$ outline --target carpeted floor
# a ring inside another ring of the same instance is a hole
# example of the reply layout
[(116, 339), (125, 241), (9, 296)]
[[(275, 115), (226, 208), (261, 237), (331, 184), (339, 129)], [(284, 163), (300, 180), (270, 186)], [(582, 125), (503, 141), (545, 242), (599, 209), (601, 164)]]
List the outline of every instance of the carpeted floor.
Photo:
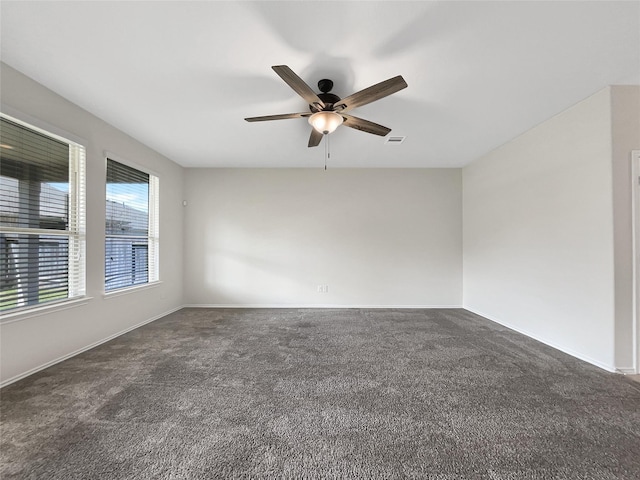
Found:
[(185, 309), (9, 386), (1, 391), (1, 479), (54, 479), (377, 478), (484, 479), (640, 479), (640, 383), (601, 370), (463, 310), (404, 310), (376, 309), (296, 310)]

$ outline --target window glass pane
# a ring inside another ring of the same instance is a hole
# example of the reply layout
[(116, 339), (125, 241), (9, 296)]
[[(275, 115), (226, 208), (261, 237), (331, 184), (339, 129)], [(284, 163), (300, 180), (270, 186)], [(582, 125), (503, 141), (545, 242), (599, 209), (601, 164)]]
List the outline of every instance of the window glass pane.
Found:
[(146, 173), (112, 160), (108, 158), (107, 163), (105, 265), (105, 291), (147, 283), (150, 281), (149, 266), (149, 240), (150, 178), (155, 178)]
[(10, 227), (67, 230), (69, 223), (69, 164), (70, 146), (66, 144), (3, 118), (0, 118), (0, 225)]
[(5, 311), (25, 307), (31, 307), (46, 303), (84, 295), (84, 147), (0, 113), (0, 310)]
[(19, 307), (30, 306), (52, 301), (64, 299), (68, 297), (69, 251), (69, 240), (67, 236), (49, 235), (36, 235), (8, 234), (2, 233), (0, 237), (0, 310), (6, 310)]
[(123, 235), (128, 236), (135, 235), (148, 236), (149, 186), (149, 175), (112, 160), (107, 160), (106, 212), (106, 235)]
[(106, 250), (105, 279), (105, 289), (109, 290), (131, 286), (149, 282), (148, 271), (148, 239), (118, 237), (107, 237), (105, 246)]

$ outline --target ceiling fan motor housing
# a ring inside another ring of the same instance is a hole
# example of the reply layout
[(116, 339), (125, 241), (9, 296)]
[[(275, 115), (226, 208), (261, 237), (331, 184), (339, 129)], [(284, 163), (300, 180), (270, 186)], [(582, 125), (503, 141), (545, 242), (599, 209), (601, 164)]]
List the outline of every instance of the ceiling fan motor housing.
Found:
[(322, 92), (317, 95), (322, 101), (325, 105), (324, 109), (318, 108), (317, 105), (310, 104), (309, 107), (312, 112), (325, 111), (333, 111), (333, 105), (339, 101), (340, 97), (334, 94), (329, 93), (333, 86), (333, 81), (329, 79), (322, 79), (318, 81), (318, 89)]
[(319, 107), (315, 105), (309, 105), (312, 112), (323, 110), (328, 111), (333, 111), (333, 105), (340, 101), (340, 97), (334, 94), (330, 93), (319, 93), (318, 96), (322, 101), (325, 105), (324, 109), (317, 108)]

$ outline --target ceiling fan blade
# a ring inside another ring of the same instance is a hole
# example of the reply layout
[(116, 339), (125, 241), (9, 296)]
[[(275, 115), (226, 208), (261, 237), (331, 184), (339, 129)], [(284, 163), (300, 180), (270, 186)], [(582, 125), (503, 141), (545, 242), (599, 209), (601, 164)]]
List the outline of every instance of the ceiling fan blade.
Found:
[(280, 65), (278, 66), (272, 66), (272, 69), (297, 93), (310, 105), (318, 104), (320, 110), (326, 106), (318, 96), (305, 82), (286, 65)]
[(299, 113), (294, 113), (273, 115), (254, 117), (245, 118), (246, 121), (250, 122), (265, 121), (274, 120), (289, 119), (307, 117), (311, 116), (313, 114), (310, 112), (303, 112)]
[(318, 146), (321, 141), (324, 135), (313, 128), (312, 128), (309, 140), (308, 147), (314, 147)]
[(407, 87), (406, 81), (399, 75), (369, 87), (342, 99), (334, 105), (334, 110), (338, 112), (346, 111), (372, 102), (383, 98)]
[(386, 136), (391, 130), (391, 129), (367, 120), (356, 117), (340, 112), (340, 114), (344, 119), (343, 125), (368, 133), (381, 136)]

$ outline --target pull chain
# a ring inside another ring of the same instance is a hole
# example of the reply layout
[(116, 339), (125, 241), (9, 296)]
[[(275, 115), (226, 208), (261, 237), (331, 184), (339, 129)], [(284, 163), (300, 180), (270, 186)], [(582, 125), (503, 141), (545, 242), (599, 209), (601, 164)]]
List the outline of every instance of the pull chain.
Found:
[(324, 169), (326, 172), (327, 168), (327, 162), (330, 157), (330, 136), (329, 134), (325, 134), (326, 139), (325, 144), (325, 164)]
[(328, 146), (328, 135), (326, 134), (324, 135), (325, 139), (325, 150), (324, 161), (324, 169), (326, 172), (327, 166)]

